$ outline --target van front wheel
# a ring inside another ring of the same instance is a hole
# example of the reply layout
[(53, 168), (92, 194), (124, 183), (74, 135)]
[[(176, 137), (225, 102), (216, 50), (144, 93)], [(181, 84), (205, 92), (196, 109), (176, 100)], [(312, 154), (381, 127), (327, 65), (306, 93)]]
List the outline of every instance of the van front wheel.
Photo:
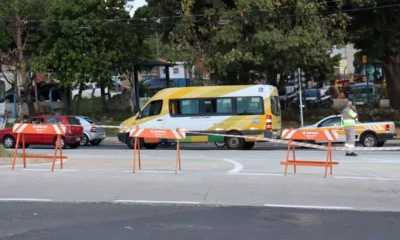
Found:
[[(244, 139), (240, 137), (226, 137), (225, 139), (225, 143), (228, 149), (234, 150), (238, 150), (242, 149), (242, 148), (244, 144)], [(232, 135), (242, 135), (238, 132), (230, 132), (227, 134)]]
[[(135, 138), (128, 137), (127, 141), (127, 145), (129, 149), (134, 149), (135, 143)], [(142, 138), (140, 140), (140, 148), (142, 148), (144, 144), (143, 144), (144, 142)]]

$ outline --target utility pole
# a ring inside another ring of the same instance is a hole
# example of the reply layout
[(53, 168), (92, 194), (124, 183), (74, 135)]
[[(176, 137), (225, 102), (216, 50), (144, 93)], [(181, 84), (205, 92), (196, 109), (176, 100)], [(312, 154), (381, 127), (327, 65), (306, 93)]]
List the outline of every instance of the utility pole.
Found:
[(298, 89), (300, 106), (300, 113), (301, 127), (304, 127), (303, 108), (304, 107), (303, 104), (302, 93), (303, 89), (301, 89), (306, 87), (305, 80), (306, 80), (304, 76), (305, 76), (305, 73), (299, 68), (294, 72), (295, 80), (295, 88)]
[(156, 31), (156, 54), (157, 56), (155, 57), (159, 58), (159, 41), (158, 34)]

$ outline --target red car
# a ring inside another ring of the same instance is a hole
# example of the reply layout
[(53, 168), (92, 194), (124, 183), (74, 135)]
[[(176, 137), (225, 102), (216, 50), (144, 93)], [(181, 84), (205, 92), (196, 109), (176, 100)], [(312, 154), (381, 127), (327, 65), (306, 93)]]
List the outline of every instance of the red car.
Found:
[[(83, 137), (83, 127), (79, 121), (73, 116), (36, 116), (28, 119), (25, 123), (34, 124), (56, 124), (61, 123), (66, 126), (66, 134), (62, 136), (62, 145), (64, 149), (68, 146), (73, 149), (78, 148)], [(26, 134), (25, 139), (26, 147), (31, 144), (46, 145), (55, 145), (56, 136), (51, 135), (37, 134)], [(13, 128), (7, 128), (0, 131), (0, 142), (7, 148), (13, 148), (15, 147), (17, 135), (12, 132)]]

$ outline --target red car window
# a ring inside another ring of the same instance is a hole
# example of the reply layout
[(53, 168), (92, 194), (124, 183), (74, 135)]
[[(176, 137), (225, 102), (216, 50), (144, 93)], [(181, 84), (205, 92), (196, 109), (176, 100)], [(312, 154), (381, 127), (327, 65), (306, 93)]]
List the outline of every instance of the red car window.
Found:
[(32, 118), (28, 120), (27, 123), (32, 124), (42, 124), (44, 123), (44, 119), (42, 118)]
[(46, 124), (54, 124), (63, 123), (63, 122), (60, 118), (56, 117), (51, 117), (46, 119)]

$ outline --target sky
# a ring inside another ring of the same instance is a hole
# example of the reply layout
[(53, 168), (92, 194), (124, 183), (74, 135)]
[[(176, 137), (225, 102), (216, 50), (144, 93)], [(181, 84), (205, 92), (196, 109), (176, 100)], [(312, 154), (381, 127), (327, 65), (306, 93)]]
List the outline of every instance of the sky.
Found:
[(136, 11), (136, 9), (142, 6), (147, 5), (147, 4), (146, 0), (133, 0), (135, 1), (131, 4), (133, 7), (130, 11), (130, 15), (133, 16), (135, 11)]

